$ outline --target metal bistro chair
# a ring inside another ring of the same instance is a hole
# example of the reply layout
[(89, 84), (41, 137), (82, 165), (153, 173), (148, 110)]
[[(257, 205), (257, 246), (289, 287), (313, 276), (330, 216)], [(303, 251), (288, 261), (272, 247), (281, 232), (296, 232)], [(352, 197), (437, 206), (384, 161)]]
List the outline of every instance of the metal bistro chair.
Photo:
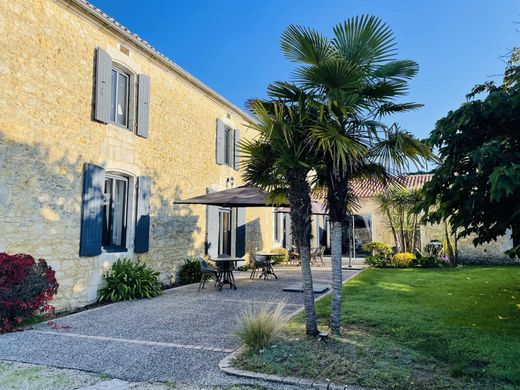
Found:
[(324, 253), (327, 247), (321, 246), (318, 252), (317, 257), (319, 260), (321, 264), (319, 265), (325, 266), (325, 263), (323, 257)]
[(310, 254), (311, 264), (315, 266), (319, 265), (318, 264), (318, 259), (317, 261), (318, 253), (319, 248), (311, 248), (310, 250)]
[(289, 259), (288, 260), (288, 265), (292, 265), (299, 266), (301, 263), (299, 254), (294, 245), (293, 244), (292, 249), (291, 248), (288, 252)]
[(205, 259), (199, 256), (198, 259), (200, 264), (200, 268), (202, 275), (199, 285), (198, 290), (199, 291), (205, 287), (206, 280), (211, 277), (215, 277), (215, 281), (214, 286), (216, 286), (219, 279), (219, 270), (215, 268), (210, 266), (206, 263)]
[(267, 260), (266, 256), (259, 255), (255, 255), (254, 257), (253, 268), (250, 277), (250, 279), (254, 279), (259, 269), (260, 271), (261, 269), (261, 276), (263, 276), (265, 272), (265, 268), (267, 265)]

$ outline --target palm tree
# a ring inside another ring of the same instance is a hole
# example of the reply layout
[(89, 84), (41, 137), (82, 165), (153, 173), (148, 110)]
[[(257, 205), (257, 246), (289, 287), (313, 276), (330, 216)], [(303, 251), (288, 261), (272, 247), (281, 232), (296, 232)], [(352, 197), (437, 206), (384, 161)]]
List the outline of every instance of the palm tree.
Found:
[(404, 188), (400, 186), (393, 186), (376, 195), (375, 199), (379, 205), (379, 211), (386, 215), (390, 227), (393, 234), (395, 246), (400, 252), (413, 252), (416, 248), (417, 231), (419, 215), (418, 208), (422, 198), (420, 189), (414, 189)]
[(241, 152), (246, 158), (244, 165), (244, 180), (249, 184), (265, 190), (273, 204), (279, 204), (285, 199), (289, 202), (293, 237), (300, 253), (304, 287), (304, 303), (306, 319), (306, 334), (315, 336), (318, 332), (316, 320), (310, 257), (311, 223), (312, 211), (310, 193), (309, 173), (315, 163), (308, 141), (309, 124), (315, 114), (311, 104), (312, 98), (294, 85), (283, 83), (269, 85), (268, 91), (270, 100), (252, 100), (247, 103), (256, 121), (252, 127), (260, 134), (256, 139), (241, 142)]
[(347, 202), (349, 198), (349, 181), (363, 173), (369, 166), (368, 174), (380, 180), (386, 180), (404, 168), (411, 162), (419, 162), (421, 156), (429, 154), (429, 149), (408, 133), (400, 130), (397, 126), (386, 127), (380, 121), (383, 116), (421, 107), (413, 103), (395, 103), (395, 98), (406, 94), (409, 79), (417, 73), (419, 67), (413, 60), (395, 60), (395, 43), (391, 30), (378, 18), (371, 16), (362, 16), (349, 19), (333, 29), (333, 38), (329, 39), (315, 30), (291, 25), (282, 34), (281, 49), (288, 59), (301, 65), (295, 72), (296, 81), (305, 89), (312, 92), (320, 103), (320, 117), (313, 125), (310, 136), (313, 147), (320, 156), (325, 168), (321, 170), (320, 182), (325, 184), (329, 212), (332, 223), (331, 242), (332, 268), (332, 290), (331, 331), (337, 335), (340, 330), (340, 317), (342, 297), (342, 226), (347, 218)]

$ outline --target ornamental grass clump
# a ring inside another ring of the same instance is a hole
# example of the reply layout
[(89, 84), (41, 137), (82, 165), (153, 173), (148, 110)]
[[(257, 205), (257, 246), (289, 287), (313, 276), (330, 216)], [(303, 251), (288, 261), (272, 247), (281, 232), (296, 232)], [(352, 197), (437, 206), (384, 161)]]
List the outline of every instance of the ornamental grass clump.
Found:
[(159, 296), (162, 292), (160, 283), (158, 280), (159, 272), (154, 271), (138, 261), (136, 262), (130, 259), (119, 259), (113, 264), (111, 269), (108, 273), (104, 275), (105, 286), (99, 290), (99, 302), (114, 302), (145, 298), (151, 298)]
[(270, 302), (255, 306), (251, 306), (246, 309), (239, 320), (239, 325), (236, 334), (240, 341), (243, 347), (251, 351), (257, 351), (265, 348), (272, 344), (283, 332), (287, 325), (289, 318), (284, 312), (285, 306), (285, 302)]

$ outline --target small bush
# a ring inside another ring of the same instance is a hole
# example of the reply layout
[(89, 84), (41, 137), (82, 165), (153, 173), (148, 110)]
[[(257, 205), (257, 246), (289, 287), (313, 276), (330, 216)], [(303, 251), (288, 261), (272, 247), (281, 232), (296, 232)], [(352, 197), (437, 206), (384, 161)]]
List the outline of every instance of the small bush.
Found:
[(242, 346), (252, 351), (256, 351), (265, 348), (273, 343), (281, 334), (285, 328), (289, 320), (288, 316), (284, 314), (285, 302), (277, 303), (265, 303), (258, 306), (250, 306), (242, 315), (239, 320), (239, 325), (236, 334), (240, 341)]
[(183, 285), (195, 283), (200, 282), (202, 275), (200, 268), (200, 263), (198, 259), (194, 258), (188, 258), (184, 260), (184, 264), (180, 268), (177, 275), (177, 283)]
[(416, 259), (416, 257), (414, 254), (406, 252), (402, 252), (404, 253), (397, 253), (392, 257), (391, 264), (394, 267), (398, 268), (402, 268), (411, 267)]
[(158, 280), (159, 272), (154, 271), (138, 261), (136, 262), (130, 259), (118, 259), (112, 266), (111, 270), (104, 275), (105, 286), (99, 290), (99, 302), (113, 302), (145, 298), (152, 298), (161, 295), (161, 285)]
[(447, 262), (441, 258), (434, 256), (428, 255), (430, 256), (426, 256), (418, 257), (416, 261), (416, 265), (420, 267), (427, 268), (438, 268), (447, 265)]
[(279, 256), (273, 256), (272, 259), (272, 263), (275, 264), (283, 263), (287, 263), (289, 258), (288, 250), (284, 248), (278, 247), (280, 248), (274, 248), (270, 251), (273, 253), (278, 253), (281, 255)]
[(43, 259), (39, 259), (37, 263), (32, 256), (24, 254), (9, 255), (6, 253), (0, 253), (0, 333), (3, 333), (15, 330), (17, 325), (23, 321), (31, 318), (37, 314), (50, 315), (54, 314), (54, 309), (49, 303), (57, 292), (59, 286), (55, 277), (55, 271), (52, 270)]
[(383, 268), (388, 266), (388, 262), (387, 261), (384, 257), (375, 255), (376, 256), (367, 256), (364, 261), (365, 263), (366, 264), (372, 267), (377, 268)]
[(381, 242), (372, 242), (364, 244), (363, 249), (363, 250), (367, 252), (371, 252), (374, 256), (383, 257), (385, 257), (391, 254), (392, 252), (391, 248), (385, 243)]

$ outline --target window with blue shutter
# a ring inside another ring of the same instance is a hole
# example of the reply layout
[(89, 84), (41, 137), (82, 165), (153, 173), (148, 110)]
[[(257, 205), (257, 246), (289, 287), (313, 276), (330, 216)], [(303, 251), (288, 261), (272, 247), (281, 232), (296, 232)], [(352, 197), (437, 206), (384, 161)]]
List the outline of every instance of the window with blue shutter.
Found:
[(138, 179), (137, 198), (137, 202), (136, 225), (135, 232), (134, 253), (141, 253), (148, 252), (149, 248), (150, 217), (151, 180), (151, 177), (147, 176), (140, 176)]
[(96, 165), (88, 163), (84, 165), (84, 177), (83, 184), (82, 207), (81, 232), (80, 241), (80, 247), (79, 256), (96, 256), (101, 253), (102, 239), (102, 222), (104, 195), (105, 173), (104, 169)]

